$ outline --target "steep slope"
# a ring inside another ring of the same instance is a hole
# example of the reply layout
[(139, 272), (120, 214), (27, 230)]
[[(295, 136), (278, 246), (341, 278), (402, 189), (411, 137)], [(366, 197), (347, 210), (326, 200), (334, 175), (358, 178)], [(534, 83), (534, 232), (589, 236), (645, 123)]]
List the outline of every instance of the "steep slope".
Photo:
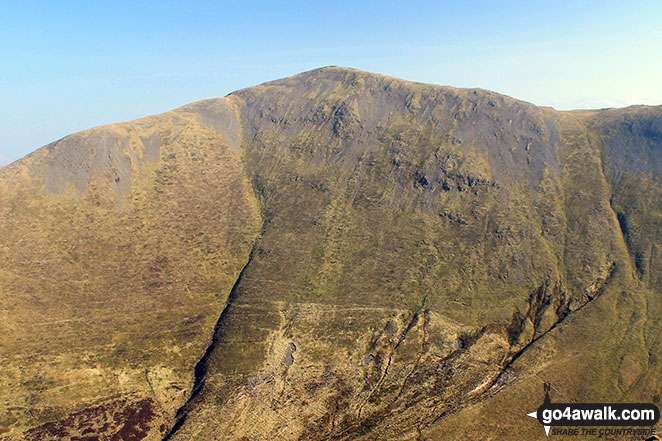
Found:
[(484, 91), (454, 89), (414, 84), (353, 71), (327, 69), (235, 93), (243, 102), (245, 163), (261, 200), (266, 224), (217, 334), (218, 343), (208, 359), (204, 386), (184, 410), (186, 417), (172, 439), (271, 439), (280, 438), (387, 439), (418, 431), (445, 414), (482, 399), (507, 380), (504, 371), (528, 345), (600, 295), (607, 280), (629, 278), (628, 264), (617, 222), (609, 203), (610, 189), (603, 175), (599, 149), (591, 143), (581, 120)]
[(559, 401), (594, 401), (649, 402), (659, 393), (662, 368), (660, 364), (662, 324), (660, 320), (662, 304), (658, 279), (660, 272), (658, 260), (661, 199), (660, 170), (662, 147), (662, 107), (635, 106), (631, 108), (572, 112), (565, 115), (586, 127), (587, 139), (599, 151), (605, 178), (610, 188), (609, 201), (619, 222), (622, 236), (621, 245), (629, 254), (617, 265), (623, 269), (612, 276), (602, 288), (602, 294), (579, 314), (574, 315), (534, 345), (511, 366), (508, 387), (500, 387), (480, 402), (472, 405), (427, 428), (423, 433), (424, 440), (465, 439), (488, 432), (496, 439), (512, 439), (513, 435), (531, 439), (542, 438), (537, 424), (526, 424), (519, 416), (535, 408), (541, 394), (541, 382), (546, 381), (556, 386), (552, 389)]
[(7, 411), (0, 421), (6, 439), (40, 439), (102, 433), (120, 439), (461, 439), (489, 433), (495, 439), (543, 439), (542, 429), (523, 415), (539, 406), (542, 381), (552, 381), (559, 396), (574, 400), (650, 400), (660, 377), (660, 254), (662, 108), (641, 107), (603, 111), (557, 112), (490, 92), (418, 84), (349, 69), (324, 68), (198, 103), (159, 116), (73, 135), (1, 170), (4, 250), (0, 287), (4, 311), (2, 349)]

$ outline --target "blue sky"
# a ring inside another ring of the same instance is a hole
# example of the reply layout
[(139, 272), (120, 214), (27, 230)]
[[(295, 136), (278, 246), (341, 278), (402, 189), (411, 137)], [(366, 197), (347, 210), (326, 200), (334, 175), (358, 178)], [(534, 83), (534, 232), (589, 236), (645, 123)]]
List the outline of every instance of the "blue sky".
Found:
[(49, 142), (73, 132), (106, 123), (128, 120), (168, 110), (202, 98), (222, 96), (241, 88), (326, 65), (348, 66), (412, 80), (462, 87), (482, 87), (539, 104), (564, 109), (662, 103), (662, 1), (621, 2), (517, 1), (357, 2), (290, 2), (113, 1), (12, 2), (0, 0), (0, 161), (14, 160)]

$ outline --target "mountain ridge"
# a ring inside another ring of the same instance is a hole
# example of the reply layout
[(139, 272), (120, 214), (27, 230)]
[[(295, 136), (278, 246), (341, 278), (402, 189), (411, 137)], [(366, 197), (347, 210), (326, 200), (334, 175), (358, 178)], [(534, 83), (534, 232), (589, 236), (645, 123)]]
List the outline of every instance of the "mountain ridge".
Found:
[(83, 130), (67, 135), (32, 152), (27, 155), (1, 167), (13, 166), (17, 161), (24, 161), (43, 149), (51, 149), (69, 137), (82, 135), (90, 131), (112, 130), (121, 128), (127, 125), (144, 124), (174, 112), (185, 111), (220, 102), (227, 98), (240, 95), (245, 91), (253, 90), (261, 87), (278, 86), (298, 80), (311, 81), (320, 81), (320, 76), (327, 77), (331, 76), (327, 80), (331, 81), (339, 75), (353, 74), (362, 77), (369, 77), (409, 85), (415, 87), (427, 87), (441, 90), (454, 91), (459, 94), (476, 93), (486, 94), (490, 96), (497, 96), (521, 103), (534, 106), (538, 108), (553, 110), (555, 112), (576, 114), (586, 119), (601, 113), (626, 112), (630, 110), (653, 110), (662, 108), (662, 105), (653, 106), (637, 104), (619, 108), (557, 110), (550, 106), (541, 106), (500, 93), (481, 88), (463, 88), (401, 79), (382, 74), (373, 73), (352, 68), (331, 65), (305, 71), (291, 76), (258, 84), (231, 92), (223, 97), (201, 99), (161, 113), (146, 116), (131, 120), (106, 124)]
[[(67, 438), (88, 435), (142, 439), (256, 439), (465, 439), (489, 426), (497, 439), (541, 438), (537, 425), (524, 423), (525, 407), (535, 408), (541, 376), (553, 380), (572, 399), (639, 399), (658, 384), (659, 318), (660, 265), (662, 106), (586, 111), (556, 111), (487, 91), (414, 83), (346, 68), (326, 67), (187, 105), (166, 113), (71, 134), (0, 171), (4, 271), (0, 274), (5, 333), (17, 342), (3, 341), (7, 412), (0, 416), (0, 440)], [(77, 340), (83, 345), (64, 356), (57, 353)], [(46, 337), (46, 347), (28, 343), (33, 335)], [(31, 369), (25, 361), (37, 355), (41, 360)]]

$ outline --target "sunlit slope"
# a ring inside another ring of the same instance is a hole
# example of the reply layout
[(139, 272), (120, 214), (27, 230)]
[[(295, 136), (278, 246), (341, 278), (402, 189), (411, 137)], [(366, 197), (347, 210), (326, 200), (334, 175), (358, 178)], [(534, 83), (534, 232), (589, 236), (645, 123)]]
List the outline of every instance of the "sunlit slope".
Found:
[(0, 172), (4, 177), (0, 194), (0, 404), (0, 430), (10, 437), (25, 428), (47, 424), (14, 437), (18, 439), (61, 439), (88, 434), (126, 439), (130, 433), (158, 440), (188, 395), (193, 379), (192, 365), (202, 356), (234, 280), (245, 262), (260, 223), (256, 201), (241, 166), (231, 131), (204, 118), (207, 107), (235, 122), (234, 131), (240, 130), (230, 99), (213, 104), (200, 103), (173, 112), (128, 123), (106, 126), (75, 134), (51, 144)]

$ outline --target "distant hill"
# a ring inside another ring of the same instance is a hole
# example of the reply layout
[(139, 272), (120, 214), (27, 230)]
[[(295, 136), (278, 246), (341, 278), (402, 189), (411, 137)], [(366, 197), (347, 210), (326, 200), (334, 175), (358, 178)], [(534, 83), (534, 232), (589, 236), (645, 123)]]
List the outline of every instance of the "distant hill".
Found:
[(466, 440), (480, 437), (497, 440), (545, 439), (540, 424), (524, 415), (541, 405), (543, 381), (551, 384), (557, 401), (650, 401), (662, 388), (662, 106), (559, 112), (488, 91), (420, 84), (346, 68), (326, 67), (131, 122), (108, 125), (70, 135), (0, 169), (0, 441), (64, 439), (153, 440)]

